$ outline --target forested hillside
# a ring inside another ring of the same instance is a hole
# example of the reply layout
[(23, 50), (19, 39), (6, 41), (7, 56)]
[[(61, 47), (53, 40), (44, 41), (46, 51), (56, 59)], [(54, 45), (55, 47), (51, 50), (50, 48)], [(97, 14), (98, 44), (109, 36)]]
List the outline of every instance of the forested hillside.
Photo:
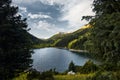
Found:
[(43, 44), (42, 42), (36, 45), (39, 49), (39, 47), (44, 47), (48, 46), (57, 47), (67, 48), (78, 49), (82, 49), (83, 51), (84, 47), (84, 43), (87, 39), (87, 38), (89, 35), (89, 31), (91, 27), (90, 25), (86, 25), (84, 26), (78, 30), (70, 33), (66, 33), (60, 32), (59, 33), (54, 35), (48, 39), (44, 40), (43, 39)]
[(83, 49), (83, 45), (86, 40), (87, 40), (86, 36), (87, 38), (88, 33), (87, 33), (89, 29), (89, 27), (85, 28), (86, 26), (90, 26), (88, 25), (84, 26), (82, 26), (84, 27), (74, 32), (70, 33), (69, 33), (65, 35), (61, 38), (60, 38), (55, 41), (53, 46), (58, 47), (63, 47), (77, 49)]
[(87, 41), (85, 43), (86, 49), (90, 52), (94, 54), (91, 54), (98, 58), (100, 58), (104, 60), (108, 63), (112, 64), (112, 65), (116, 66), (120, 64), (120, 1), (118, 0), (94, 0), (93, 5), (94, 6), (93, 11), (97, 14), (94, 16), (87, 16), (83, 18), (88, 20), (89, 17), (90, 23), (90, 24), (92, 27), (90, 31), (90, 34)]
[(44, 43), (45, 43), (44, 39), (40, 39), (36, 37), (29, 33), (27, 33), (28, 36), (33, 46), (34, 45)]
[(91, 26), (90, 25), (86, 25), (82, 27), (78, 30), (70, 33), (60, 32), (47, 39), (39, 39), (35, 37), (34, 36), (29, 34), (30, 39), (31, 37), (31, 41), (32, 41), (35, 48), (48, 47), (58, 47), (67, 48), (80, 49), (84, 49), (83, 45), (85, 41), (86, 41), (89, 34), (89, 32), (87, 31), (89, 31)]

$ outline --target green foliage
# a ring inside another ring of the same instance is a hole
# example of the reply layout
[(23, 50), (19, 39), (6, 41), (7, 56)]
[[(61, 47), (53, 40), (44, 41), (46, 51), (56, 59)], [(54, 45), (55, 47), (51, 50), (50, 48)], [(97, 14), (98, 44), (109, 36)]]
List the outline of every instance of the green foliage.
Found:
[(75, 65), (72, 60), (69, 65), (69, 66), (68, 70), (71, 71), (75, 72)]
[(60, 39), (67, 35), (67, 34), (60, 32), (57, 34), (56, 34), (49, 38), (49, 39), (54, 40)]
[(47, 43), (42, 43), (38, 44), (35, 44), (31, 47), (35, 49), (38, 48), (50, 47), (54, 45), (52, 45)]
[(50, 69), (50, 71), (43, 72), (41, 73), (35, 70), (33, 71), (31, 71), (27, 76), (27, 80), (35, 80), (33, 79), (38, 80), (54, 80), (53, 73)]
[(47, 40), (39, 39), (31, 34), (29, 33), (28, 32), (28, 37), (29, 37), (31, 42), (33, 46), (34, 49), (34, 45), (42, 44), (46, 42), (46, 41)]
[(82, 66), (79, 66), (75, 65), (75, 71), (76, 73), (80, 73), (81, 71)]
[(77, 41), (77, 39), (76, 39), (72, 41), (68, 44), (68, 48), (72, 48), (71, 49), (75, 48), (75, 46), (73, 46)]
[(91, 73), (97, 71), (99, 69), (97, 65), (95, 64), (90, 60), (86, 62), (82, 67), (80, 73)]
[(108, 63), (113, 64), (116, 66), (120, 59), (120, 41), (119, 43), (120, 37), (120, 1), (118, 0), (94, 0), (93, 5), (93, 11), (97, 14), (91, 19), (90, 23), (92, 26), (90, 32), (89, 32), (90, 34), (87, 41), (86, 41), (84, 45), (87, 50), (91, 52), (92, 55), (94, 55), (94, 57), (104, 60)]
[(76, 38), (72, 35), (67, 35), (67, 36), (62, 38), (62, 39), (54, 45), (57, 47), (67, 47), (69, 42), (73, 40), (73, 38)]
[(62, 40), (60, 39), (59, 39), (55, 41), (53, 45), (54, 46), (55, 46)]
[(32, 51), (30, 50), (31, 48), (31, 43), (27, 30), (28, 32), (27, 26), (26, 19), (22, 19), (20, 15), (17, 15), (18, 9), (18, 7), (11, 6), (11, 0), (0, 0), (0, 80), (8, 80), (13, 77), (16, 76), (18, 76), (18, 73), (21, 72), (30, 67), (31, 62), (32, 64), (31, 55)]
[[(118, 75), (120, 75), (120, 73), (118, 72), (113, 72), (115, 73), (111, 72), (105, 72), (99, 71), (95, 73), (94, 76), (90, 77), (89, 77), (85, 80), (119, 80), (120, 78)], [(116, 73), (117, 73), (117, 74), (116, 75)]]
[(87, 77), (90, 77), (94, 74), (77, 74), (73, 75), (56, 75), (54, 76), (55, 80), (86, 80)]
[[(82, 28), (72, 33), (68, 33), (63, 35), (62, 36), (58, 35), (57, 34), (51, 38), (49, 39), (54, 39), (54, 40), (52, 44), (54, 44), (55, 47), (67, 47), (67, 48), (73, 48), (73, 49), (83, 49), (84, 47), (83, 47), (84, 42), (86, 41), (87, 38), (86, 38), (88, 35), (87, 35), (87, 31), (89, 31), (89, 28)], [(84, 37), (84, 36), (86, 36)], [(57, 36), (58, 36), (58, 37)], [(83, 36), (83, 37), (82, 36)], [(55, 37), (55, 38), (54, 38)], [(56, 38), (57, 37), (57, 38)], [(81, 38), (82, 37), (82, 38)]]
[(68, 44), (68, 48), (77, 49), (84, 50), (85, 49), (84, 47), (84, 43), (87, 39), (87, 36), (86, 38), (83, 34), (83, 36), (80, 36), (79, 38), (72, 41)]
[(19, 76), (14, 77), (12, 80), (27, 80), (27, 77), (28, 73), (20, 73)]
[(120, 1), (118, 0), (94, 0), (93, 5), (94, 6), (93, 11), (96, 12), (96, 16), (97, 15), (110, 14), (118, 12), (120, 12)]
[(88, 25), (83, 26), (81, 29), (80, 29), (74, 32), (70, 33), (61, 33), (61, 32), (52, 36), (51, 38), (44, 40), (40, 41), (42, 40), (38, 41), (35, 39), (35, 42), (38, 44), (34, 44), (33, 48), (34, 47), (35, 48), (48, 47), (52, 47), (50, 46), (55, 47), (63, 47), (67, 48), (80, 49), (84, 49), (84, 45), (83, 47), (85, 40), (86, 42), (87, 38), (89, 35), (88, 31), (89, 31), (90, 26)]

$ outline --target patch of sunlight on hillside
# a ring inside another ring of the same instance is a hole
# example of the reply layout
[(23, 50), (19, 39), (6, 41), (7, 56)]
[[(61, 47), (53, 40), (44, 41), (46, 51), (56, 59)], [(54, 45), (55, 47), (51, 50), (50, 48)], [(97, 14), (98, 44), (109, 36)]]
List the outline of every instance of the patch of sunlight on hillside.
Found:
[(90, 24), (87, 24), (80, 29), (84, 29), (92, 27)]
[(22, 73), (24, 74), (19, 74), (21, 75), (17, 77), (12, 80), (27, 80), (27, 73)]

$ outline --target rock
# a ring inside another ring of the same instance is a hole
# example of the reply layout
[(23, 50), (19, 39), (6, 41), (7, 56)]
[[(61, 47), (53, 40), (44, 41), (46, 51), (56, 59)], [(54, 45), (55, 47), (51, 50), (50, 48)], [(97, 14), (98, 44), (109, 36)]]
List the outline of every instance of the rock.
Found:
[(66, 74), (71, 75), (75, 75), (75, 72), (71, 71), (70, 71)]

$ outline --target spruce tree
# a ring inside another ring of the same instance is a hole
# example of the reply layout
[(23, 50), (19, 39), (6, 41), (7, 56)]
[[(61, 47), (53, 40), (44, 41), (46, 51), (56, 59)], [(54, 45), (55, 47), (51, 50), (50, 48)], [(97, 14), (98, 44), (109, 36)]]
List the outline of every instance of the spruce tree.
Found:
[(31, 49), (30, 51), (31, 45), (28, 35), (28, 33), (27, 30), (28, 32), (27, 26), (26, 19), (22, 19), (20, 15), (16, 14), (18, 13), (18, 7), (11, 6), (11, 2), (13, 1), (9, 0), (0, 0), (0, 80), (7, 80), (14, 77), (15, 76), (19, 74), (17, 73), (19, 73), (30, 67), (30, 64), (32, 63), (31, 56), (31, 51), (32, 53)]
[(68, 71), (69, 70), (70, 71), (74, 71), (75, 73), (75, 65), (72, 60), (69, 65)]
[[(119, 62), (120, 58), (120, 40), (119, 42), (120, 38), (120, 0), (94, 0), (93, 5), (93, 11), (96, 13), (94, 17), (91, 16), (91, 20), (90, 23), (92, 26), (90, 33), (89, 40), (90, 41), (86, 41), (90, 43), (90, 45), (88, 44), (86, 44), (86, 47), (88, 47), (88, 50), (92, 52), (91, 53), (98, 58), (100, 58), (106, 60), (106, 61), (111, 63), (115, 65)], [(87, 20), (87, 17), (86, 18)]]

